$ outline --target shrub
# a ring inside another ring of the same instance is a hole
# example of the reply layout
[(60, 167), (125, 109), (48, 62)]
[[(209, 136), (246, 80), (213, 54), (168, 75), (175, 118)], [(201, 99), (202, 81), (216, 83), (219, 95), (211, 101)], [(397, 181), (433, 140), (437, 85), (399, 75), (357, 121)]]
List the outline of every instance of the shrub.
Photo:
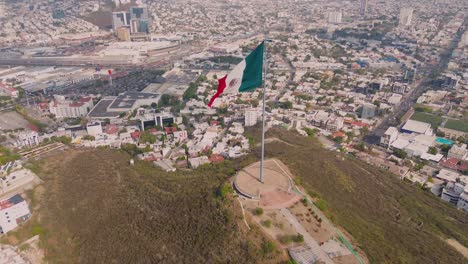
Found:
[(286, 245), (290, 244), (293, 240), (291, 236), (289, 235), (283, 235), (279, 237), (279, 240), (281, 244)]
[(266, 220), (262, 222), (262, 225), (267, 228), (270, 228), (272, 224), (271, 220)]
[(94, 141), (95, 139), (95, 137), (91, 135), (86, 135), (82, 137), (83, 140)]
[(39, 225), (36, 225), (32, 227), (32, 234), (33, 236), (40, 235), (38, 236), (43, 236), (47, 233), (46, 229)]
[(263, 213), (263, 209), (259, 207), (258, 206), (255, 210), (254, 214), (258, 216), (262, 215)]
[(268, 255), (274, 252), (276, 248), (273, 242), (271, 241), (264, 241), (262, 245), (262, 251), (263, 255)]
[(323, 199), (319, 199), (319, 201), (318, 199), (316, 203), (315, 201), (315, 205), (322, 211), (326, 211), (328, 207), (327, 203)]
[(217, 192), (217, 196), (223, 199), (225, 199), (228, 193), (232, 192), (233, 191), (231, 185), (228, 183), (224, 183), (218, 188)]
[(293, 237), (293, 241), (297, 243), (302, 243), (304, 242), (304, 238), (303, 235), (299, 234), (298, 234), (297, 235)]

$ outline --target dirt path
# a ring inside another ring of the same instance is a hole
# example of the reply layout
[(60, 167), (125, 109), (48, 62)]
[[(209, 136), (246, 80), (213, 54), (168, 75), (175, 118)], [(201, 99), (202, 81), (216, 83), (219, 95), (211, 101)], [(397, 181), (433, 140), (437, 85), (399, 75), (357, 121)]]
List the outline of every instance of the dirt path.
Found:
[(467, 259), (468, 259), (468, 248), (467, 248), (457, 241), (458, 240), (452, 239), (447, 239), (446, 242), (451, 246), (454, 248), (460, 253)]
[[(266, 138), (265, 140), (265, 144), (271, 143), (274, 142), (280, 142), (293, 147), (297, 147), (297, 146), (280, 139), (275, 137), (271, 138)], [(256, 147), (261, 147), (261, 142), (257, 144), (256, 143)]]

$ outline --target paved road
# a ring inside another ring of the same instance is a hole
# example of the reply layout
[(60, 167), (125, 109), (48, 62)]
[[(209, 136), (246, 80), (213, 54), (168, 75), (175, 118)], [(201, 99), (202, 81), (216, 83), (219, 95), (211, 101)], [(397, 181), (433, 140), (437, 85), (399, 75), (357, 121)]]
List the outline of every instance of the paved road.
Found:
[(280, 211), (282, 214), (293, 227), (296, 231), (304, 237), (304, 241), (312, 250), (315, 256), (316, 256), (322, 261), (327, 264), (332, 264), (334, 263), (332, 259), (321, 249), (319, 245), (298, 221), (294, 215), (287, 209), (283, 207)]
[(389, 126), (393, 125), (411, 108), (418, 97), (427, 90), (431, 88), (431, 83), (432, 79), (431, 75), (437, 75), (447, 69), (453, 50), (457, 47), (460, 41), (466, 27), (468, 23), (468, 18), (466, 18), (463, 25), (460, 28), (456, 35), (453, 39), (450, 47), (443, 51), (440, 55), (439, 63), (430, 69), (431, 74), (425, 75), (423, 79), (418, 82), (415, 87), (410, 93), (406, 95), (402, 102), (396, 107), (395, 106), (394, 112), (387, 116), (369, 135), (364, 138), (365, 142), (369, 144), (379, 144), (380, 138), (385, 132)]

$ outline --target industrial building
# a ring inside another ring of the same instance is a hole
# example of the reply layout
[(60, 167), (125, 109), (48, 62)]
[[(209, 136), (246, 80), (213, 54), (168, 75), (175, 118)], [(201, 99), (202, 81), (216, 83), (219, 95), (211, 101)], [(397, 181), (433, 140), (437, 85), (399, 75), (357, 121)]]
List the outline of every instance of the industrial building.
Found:
[(28, 205), (21, 195), (17, 194), (6, 200), (0, 201), (0, 234), (5, 234), (14, 229), (20, 224), (28, 219), (31, 215)]
[(119, 117), (119, 115), (135, 110), (145, 105), (149, 106), (154, 103), (158, 105), (160, 98), (160, 94), (151, 93), (133, 92), (127, 92), (117, 96), (111, 96), (105, 97), (98, 102), (90, 112), (88, 115), (91, 119), (104, 119), (108, 118), (110, 119)]

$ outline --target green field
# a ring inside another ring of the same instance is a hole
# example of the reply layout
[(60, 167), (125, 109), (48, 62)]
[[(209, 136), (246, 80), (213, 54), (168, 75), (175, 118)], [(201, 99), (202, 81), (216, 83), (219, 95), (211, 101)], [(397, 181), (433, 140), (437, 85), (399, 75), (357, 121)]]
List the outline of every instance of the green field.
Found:
[(465, 122), (460, 120), (456, 120), (448, 119), (444, 127), (446, 128), (455, 130), (460, 131), (467, 133), (468, 133), (468, 122)]
[(435, 129), (436, 129), (439, 127), (443, 120), (442, 117), (431, 114), (426, 113), (422, 112), (415, 112), (411, 117), (410, 119), (413, 120), (419, 121), (421, 122), (430, 123), (432, 128)]

